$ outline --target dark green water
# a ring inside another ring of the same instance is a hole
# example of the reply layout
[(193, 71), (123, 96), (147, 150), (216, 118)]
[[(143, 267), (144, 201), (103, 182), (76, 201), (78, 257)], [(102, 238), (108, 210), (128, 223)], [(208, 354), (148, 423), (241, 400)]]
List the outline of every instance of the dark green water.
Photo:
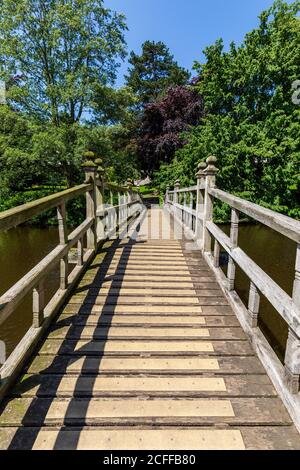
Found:
[[(52, 250), (58, 243), (58, 232), (57, 228), (47, 228), (45, 229), (26, 226), (13, 229), (6, 232), (0, 233), (0, 257), (1, 261), (0, 274), (0, 296), (4, 293)], [(32, 324), (32, 295), (27, 295), (19, 306), (11, 316), (0, 327), (0, 339), (6, 342), (6, 352), (8, 356), (21, 339)], [(46, 289), (46, 301), (49, 301), (54, 292), (58, 287), (58, 268), (48, 276), (45, 283)]]
[[(21, 227), (0, 234), (0, 296), (34, 266), (58, 244), (57, 228), (51, 228), (45, 229), (29, 227)], [(287, 292), (291, 295), (294, 275), (296, 244), (273, 231), (259, 225), (241, 225), (239, 231), (239, 246)], [(0, 339), (5, 341), (8, 354), (12, 351), (31, 325), (32, 321), (31, 295), (28, 295), (14, 313), (0, 328)], [(287, 336), (287, 326), (268, 302), (262, 297), (259, 325), (281, 359), (283, 358)], [(236, 288), (243, 301), (247, 303), (249, 287), (249, 280), (237, 269)], [(46, 282), (48, 301), (58, 287), (58, 270), (51, 273)], [(230, 232), (228, 226), (221, 226), (226, 233)]]

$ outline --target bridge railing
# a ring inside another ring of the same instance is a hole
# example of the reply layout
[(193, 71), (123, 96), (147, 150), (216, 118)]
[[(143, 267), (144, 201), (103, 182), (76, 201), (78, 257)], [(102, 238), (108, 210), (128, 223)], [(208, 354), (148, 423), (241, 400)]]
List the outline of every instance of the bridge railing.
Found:
[[(0, 370), (0, 400), (5, 394), (8, 387), (12, 384), (25, 361), (29, 358), (33, 348), (51, 322), (53, 317), (66, 300), (72, 289), (94, 256), (100, 243), (109, 238), (114, 238), (117, 232), (125, 231), (129, 221), (141, 212), (142, 208), (141, 200), (138, 192), (132, 188), (132, 182), (128, 181), (126, 186), (119, 186), (105, 181), (103, 168), (100, 166), (102, 160), (89, 161), (82, 166), (85, 173), (85, 183), (75, 187), (34, 201), (8, 210), (0, 213), (0, 232), (17, 226), (50, 209), (57, 208), (59, 244), (45, 257), (6, 292), (0, 298), (0, 326), (8, 319), (28, 294), (32, 293), (32, 312), (33, 316), (32, 325), (3, 365)], [(67, 217), (66, 202), (85, 195), (86, 213), (85, 220), (70, 233), (67, 226)], [(46, 305), (45, 298), (45, 278), (59, 266), (60, 274), (59, 287), (50, 301)], [(76, 251), (75, 267), (69, 273), (70, 259), (70, 252), (74, 246)]]
[[(216, 157), (209, 157), (206, 164), (200, 163), (197, 174), (197, 186), (186, 188), (180, 188), (179, 180), (175, 182), (174, 192), (167, 188), (165, 204), (169, 211), (174, 214), (175, 219), (183, 225), (187, 233), (196, 243), (203, 253), (204, 257), (215, 273), (225, 294), (236, 311), (245, 329), (248, 333), (267, 370), (279, 387), (289, 393), (289, 400), (299, 392), (300, 374), (300, 222), (220, 190), (216, 186), (216, 175), (218, 170), (215, 166)], [(291, 297), (238, 246), (238, 237), (240, 213), (244, 214), (276, 231), (294, 241), (297, 247), (296, 252), (295, 275), (293, 293)], [(283, 367), (261, 331), (257, 328), (261, 294), (264, 295), (288, 325), (289, 331)], [(231, 206), (231, 226), (229, 237), (213, 222), (214, 203), (215, 198)], [(235, 283), (236, 265), (240, 268), (250, 280), (249, 303), (246, 309), (235, 290)], [(220, 267), (220, 252), (221, 248), (227, 252), (229, 259), (226, 277)]]

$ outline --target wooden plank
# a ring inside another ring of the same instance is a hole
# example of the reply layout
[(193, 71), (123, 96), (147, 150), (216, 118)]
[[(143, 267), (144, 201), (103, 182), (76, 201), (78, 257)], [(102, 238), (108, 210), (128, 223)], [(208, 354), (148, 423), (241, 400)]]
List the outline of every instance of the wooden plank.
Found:
[(104, 306), (102, 305), (94, 305), (68, 304), (63, 311), (65, 313), (78, 313), (82, 314), (99, 313), (141, 313), (145, 314), (158, 313), (172, 313), (170, 314), (179, 313), (181, 314), (186, 313), (191, 313), (196, 314), (202, 312), (202, 307), (197, 305), (193, 306), (177, 306), (163, 305), (165, 306), (157, 305), (109, 305)]
[(199, 305), (198, 297), (185, 297), (157, 296), (149, 296), (145, 295), (135, 296), (124, 295), (123, 296), (121, 292), (119, 295), (98, 296), (84, 295), (80, 294), (76, 294), (72, 296), (69, 302), (71, 304), (86, 304), (101, 305), (140, 304), (177, 305)]
[[(93, 314), (88, 316), (68, 314), (62, 314), (59, 318), (57, 325), (63, 324), (65, 325), (70, 324), (95, 326), (121, 324), (125, 324), (129, 326), (133, 325), (137, 326), (146, 325), (160, 326), (159, 325), (177, 326), (192, 325), (205, 325), (206, 321), (204, 317), (199, 316), (163, 315), (150, 315), (113, 315)], [(233, 317), (229, 317), (228, 326), (237, 326), (237, 320)], [(209, 323), (219, 326), (221, 325), (221, 321), (218, 316), (215, 324), (212, 316)]]
[(85, 326), (117, 325), (137, 326), (146, 325), (157, 326), (161, 325), (176, 326), (180, 326), (185, 325), (189, 326), (198, 325), (205, 325), (208, 327), (235, 327), (240, 328), (240, 325), (237, 319), (234, 315), (214, 316), (191, 315), (191, 314), (183, 316), (179, 314), (175, 315), (164, 315), (154, 314), (146, 316), (142, 314), (123, 314), (119, 315), (105, 314), (99, 314), (95, 313), (88, 316), (69, 313), (70, 314), (61, 314), (58, 320), (58, 325), (76, 325)]
[(142, 393), (149, 393), (153, 396), (188, 396), (195, 396), (205, 394), (213, 395), (226, 392), (226, 387), (224, 379), (220, 377), (194, 377), (192, 380), (188, 377), (177, 377), (173, 376), (165, 377), (145, 377), (133, 376), (129, 377), (91, 376), (85, 376), (81, 377), (74, 375), (67, 375), (63, 376), (51, 375), (36, 378), (35, 376), (27, 375), (22, 378), (22, 382), (14, 390), (12, 394), (24, 397), (32, 397), (36, 396), (41, 397), (85, 397), (91, 396), (95, 397), (108, 396), (135, 396)]
[(187, 327), (182, 325), (181, 327), (170, 327), (152, 326), (154, 327), (139, 326), (130, 327), (124, 326), (111, 326), (102, 328), (90, 326), (64, 326), (60, 327), (56, 325), (49, 334), (49, 339), (86, 339), (93, 338), (94, 340), (101, 339), (125, 338), (136, 339), (148, 338), (151, 339), (161, 338), (166, 339), (170, 338), (189, 339), (206, 338), (228, 340), (246, 340), (245, 334), (241, 328), (212, 328), (209, 330), (206, 328), (199, 328), (195, 326)]
[(21, 382), (11, 391), (11, 396), (16, 397), (32, 398), (36, 396), (46, 398), (54, 397), (67, 398), (74, 396), (79, 397), (139, 397), (143, 396), (154, 397), (184, 397), (197, 398), (212, 397), (216, 398), (225, 397), (275, 397), (277, 393), (266, 375), (235, 375), (204, 377), (200, 374), (196, 375), (180, 375), (171, 371), (167, 374), (158, 376), (141, 376), (137, 374), (124, 376), (103, 374), (99, 375), (77, 374), (70, 373), (62, 375), (57, 374), (29, 375), (24, 375)]
[[(102, 268), (109, 274), (120, 273), (128, 274), (126, 273), (137, 274), (142, 274), (140, 273), (147, 274), (151, 273), (161, 275), (162, 271), (159, 266), (141, 266), (143, 265), (136, 266), (132, 265), (118, 266), (112, 267), (114, 266), (102, 264)], [(190, 270), (186, 267), (177, 267), (176, 271), (178, 275), (185, 275), (185, 276), (190, 274)], [(172, 273), (174, 276), (174, 268), (172, 265), (163, 267), (163, 272), (168, 274)], [(93, 274), (94, 269), (89, 269), (87, 273), (89, 274)], [(194, 271), (198, 271), (195, 268)], [(209, 272), (208, 268), (206, 271)]]
[(190, 429), (143, 429), (143, 433), (139, 430), (127, 429), (125, 433), (123, 429), (94, 429), (70, 430), (63, 428), (60, 430), (45, 428), (38, 430), (31, 428), (23, 428), (16, 435), (16, 428), (11, 428), (4, 430), (0, 428), (0, 449), (6, 449), (9, 445), (11, 449), (70, 450), (74, 449), (81, 450), (161, 450), (165, 451), (182, 449), (183, 450), (243, 450), (245, 448), (240, 430)]
[[(161, 282), (165, 283), (174, 282), (192, 282), (192, 276), (188, 273), (183, 275), (171, 273), (167, 274), (162, 273), (158, 274), (144, 274), (142, 273), (138, 274), (126, 273), (126, 276), (121, 274), (107, 273), (96, 272), (92, 274), (86, 273), (83, 278), (79, 286), (80, 286), (87, 282), (88, 283), (94, 282), (99, 283), (118, 281), (125, 282), (134, 282), (138, 281), (145, 282)], [(199, 282), (208, 282), (215, 282), (215, 278), (207, 276), (200, 278)]]
[[(206, 328), (188, 327), (182, 327), (178, 328), (174, 327), (169, 328), (165, 327), (151, 327), (151, 328), (142, 326), (140, 327), (119, 327), (111, 326), (107, 328), (92, 327), (88, 326), (83, 327), (71, 326), (65, 326), (60, 328), (56, 325), (49, 333), (48, 338), (61, 339), (67, 338), (70, 339), (87, 339), (91, 338), (96, 339), (107, 339), (119, 337), (124, 338), (166, 338), (170, 338), (174, 337), (179, 338), (207, 338), (211, 336), (209, 330)], [(222, 332), (222, 338), (229, 336), (242, 336), (232, 333), (237, 329), (229, 330), (229, 332), (224, 329), (226, 331)]]
[(72, 399), (72, 406), (70, 406), (70, 399), (16, 398), (8, 402), (0, 418), (0, 425), (16, 426), (21, 424), (26, 426), (61, 425), (84, 425), (93, 426), (103, 424), (117, 425), (148, 424), (154, 423), (165, 425), (211, 425), (221, 421), (233, 425), (263, 425), (278, 426), (291, 424), (291, 419), (278, 398), (233, 398), (229, 400), (221, 399), (168, 400), (164, 399), (141, 400), (131, 399), (126, 400), (93, 398), (89, 399)]
[[(93, 296), (98, 296), (119, 295), (139, 295), (150, 296), (148, 295), (159, 296), (167, 295), (174, 296), (196, 296), (196, 290), (187, 288), (186, 289), (179, 286), (176, 288), (172, 288), (162, 287), (160, 282), (157, 287), (152, 287), (146, 284), (142, 285), (141, 284), (137, 287), (126, 287), (119, 283), (119, 286), (111, 285), (111, 287), (105, 287), (93, 288), (82, 290), (79, 289), (73, 293), (75, 294), (82, 295), (84, 299), (84, 295)], [(203, 290), (204, 293), (209, 291)], [(208, 292), (214, 292), (213, 290)]]
[[(197, 356), (184, 356), (176, 355), (172, 352), (164, 356), (159, 356), (156, 352), (152, 352), (152, 355), (140, 355), (130, 356), (130, 353), (125, 351), (126, 355), (122, 356), (122, 351), (118, 351), (118, 356), (114, 355), (100, 356), (88, 356), (84, 358), (77, 355), (71, 351), (71, 353), (57, 356), (57, 357), (52, 354), (38, 356), (34, 358), (28, 369), (28, 374), (40, 375), (40, 377), (44, 375), (78, 375), (82, 376), (86, 375), (93, 376), (122, 375), (131, 376), (135, 374), (145, 373), (157, 376), (168, 376), (171, 374), (190, 377), (191, 381), (193, 377), (213, 372), (213, 377), (222, 377), (226, 382), (227, 389), (230, 389), (230, 379), (242, 374), (244, 382), (240, 385), (245, 388), (248, 384), (249, 388), (254, 387), (258, 391), (262, 384), (262, 380), (269, 385), (270, 383), (261, 364), (256, 357), (240, 356), (235, 357), (215, 355), (209, 351), (205, 351)], [(49, 353), (51, 348), (45, 348)], [(256, 381), (256, 377), (261, 377), (261, 379)], [(125, 364), (127, 369), (123, 368)], [(122, 362), (125, 358), (126, 362)]]
[[(171, 289), (175, 290), (179, 288), (182, 289), (194, 290), (194, 284), (191, 282), (182, 281), (180, 282), (171, 281), (173, 282), (163, 281), (147, 281), (127, 280), (121, 281), (103, 280), (102, 282), (97, 280), (94, 282), (88, 279), (80, 282), (78, 288), (74, 290), (74, 293), (78, 292), (83, 292), (88, 291), (91, 293), (98, 291), (100, 288), (105, 289), (115, 288), (116, 289), (121, 287), (127, 289), (135, 289), (135, 293), (138, 290), (147, 288), (152, 289)], [(202, 288), (210, 288), (211, 283), (202, 283)]]
[(248, 342), (244, 341), (224, 341), (220, 340), (216, 341), (201, 341), (171, 340), (167, 341), (163, 340), (138, 340), (129, 342), (125, 340), (109, 340), (105, 341), (95, 340), (84, 340), (80, 341), (70, 340), (56, 340), (47, 340), (41, 348), (39, 354), (58, 354), (60, 355), (73, 354), (78, 356), (83, 355), (89, 355), (102, 356), (106, 354), (113, 355), (121, 354), (122, 355), (138, 355), (151, 353), (158, 356), (165, 355), (173, 355), (173, 353), (182, 356), (200, 355), (203, 353), (209, 353), (214, 356), (221, 355), (226, 355), (233, 356), (238, 361), (237, 356), (253, 356), (254, 352)]

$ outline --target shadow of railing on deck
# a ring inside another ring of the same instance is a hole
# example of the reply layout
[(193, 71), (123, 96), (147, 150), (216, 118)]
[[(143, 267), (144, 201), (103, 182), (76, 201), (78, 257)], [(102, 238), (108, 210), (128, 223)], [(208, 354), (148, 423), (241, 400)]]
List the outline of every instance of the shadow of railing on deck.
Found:
[[(94, 291), (98, 287), (98, 293), (107, 279), (112, 281), (95, 329), (101, 327), (101, 339), (99, 343), (100, 348), (96, 351), (89, 352), (89, 348), (97, 338), (94, 332), (92, 340), (77, 351), (76, 347), (95, 304), (93, 302), (84, 304), (74, 316), (57, 322), (54, 327), (60, 328), (67, 324), (72, 326), (63, 341), (52, 363), (42, 373), (51, 372), (50, 389), (48, 392), (49, 382), (43, 385), (43, 377), (40, 373), (25, 379), (22, 383), (22, 394), (38, 386), (37, 399), (34, 398), (23, 418), (24, 427), (17, 430), (10, 444), (9, 449), (19, 448), (21, 440), (23, 442), (22, 449), (32, 449), (40, 431), (44, 426), (45, 420), (64, 376), (72, 361), (76, 362), (83, 356), (84, 361), (78, 376), (75, 387), (64, 417), (62, 425), (74, 426), (67, 440), (64, 432), (59, 429), (55, 442), (54, 449), (77, 449), (81, 431), (85, 423), (82, 418), (86, 417), (90, 401), (93, 396), (94, 385), (98, 370), (101, 376), (101, 364), (104, 356), (105, 346), (122, 284), (132, 247), (137, 243), (143, 243), (143, 241), (136, 241), (135, 236), (139, 233), (142, 222), (145, 218), (146, 212), (133, 222), (132, 226), (136, 225), (133, 234), (126, 245), (120, 243), (120, 237), (110, 247), (105, 250), (107, 252), (92, 283), (87, 290), (87, 295), (83, 302), (90, 299), (96, 299)], [(81, 387), (82, 379), (90, 378), (89, 382), (85, 381), (85, 398), (81, 403), (80, 412), (82, 427), (75, 423), (74, 417), (78, 411), (78, 402), (75, 398), (82, 397)], [(107, 276), (112, 260), (120, 246), (127, 249), (123, 249), (113, 275)], [(79, 338), (74, 340), (74, 344), (69, 341), (74, 327)], [(26, 440), (23, 439), (25, 427), (31, 427), (31, 433), (26, 435)], [(92, 358), (94, 374), (89, 373), (89, 367)], [(81, 315), (82, 323), (78, 324), (72, 322)], [(109, 305), (109, 315), (105, 315), (104, 310)], [(65, 348), (72, 344), (71, 351)], [(69, 356), (76, 353), (74, 360)], [(110, 302), (113, 296), (114, 302)], [(102, 325), (105, 318), (105, 326)]]

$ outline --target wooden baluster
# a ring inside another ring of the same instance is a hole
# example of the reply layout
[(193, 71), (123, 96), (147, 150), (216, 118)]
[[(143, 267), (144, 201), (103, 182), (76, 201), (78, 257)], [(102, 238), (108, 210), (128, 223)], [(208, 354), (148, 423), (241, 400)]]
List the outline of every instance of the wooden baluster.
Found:
[(260, 302), (260, 296), (258, 290), (255, 285), (254, 283), (250, 282), (250, 288), (248, 305), (249, 319), (250, 325), (253, 327), (257, 327), (258, 323), (258, 317)]
[[(231, 216), (231, 225), (230, 238), (232, 245), (233, 248), (237, 247), (238, 239), (239, 214), (239, 213), (236, 209), (232, 209)], [(229, 261), (227, 271), (227, 276), (228, 288), (229, 292), (234, 290), (235, 282), (236, 267), (234, 262), (232, 258), (229, 256)]]
[[(57, 209), (58, 226), (59, 234), (59, 241), (60, 245), (66, 245), (68, 242), (67, 230), (66, 221), (66, 210), (65, 203), (62, 203)], [(60, 289), (65, 290), (68, 286), (68, 253), (64, 258), (60, 260)]]
[(45, 305), (44, 286), (44, 280), (41, 280), (37, 286), (33, 289), (33, 327), (35, 328), (39, 328), (42, 324), (44, 320), (44, 309)]
[[(96, 193), (96, 214), (99, 210), (103, 215), (104, 205), (104, 185), (105, 171), (102, 165), (102, 159), (99, 158), (94, 161), (97, 166), (97, 172), (98, 178), (96, 181), (95, 191)], [(104, 234), (105, 230), (104, 223), (104, 216), (102, 215), (101, 217), (99, 216), (96, 217), (96, 226), (97, 242), (105, 239), (105, 235)]]
[(196, 214), (195, 229), (196, 239), (199, 243), (199, 241), (203, 242), (202, 237), (203, 237), (202, 233), (203, 231), (202, 227), (202, 223), (200, 219), (200, 217), (203, 213), (204, 205), (204, 198), (201, 189), (202, 184), (205, 182), (205, 175), (204, 170), (206, 167), (206, 163), (202, 162), (198, 164), (198, 170), (196, 174), (197, 182), (196, 206)]
[(125, 193), (123, 193), (122, 196), (122, 203), (121, 201), (122, 207), (121, 211), (122, 215), (122, 223), (124, 226), (125, 216), (125, 209), (124, 211), (125, 207)]
[[(189, 215), (189, 228), (192, 232), (193, 228), (193, 218), (192, 211)], [(193, 192), (191, 192), (189, 193), (190, 197), (189, 206), (191, 212), (193, 209)]]
[(211, 253), (211, 236), (206, 226), (207, 222), (213, 221), (213, 198), (208, 192), (210, 188), (215, 187), (216, 183), (216, 176), (218, 169), (214, 166), (217, 161), (216, 157), (212, 156), (206, 160), (207, 164), (207, 167), (204, 172), (205, 176), (205, 194), (204, 203), (203, 226), (203, 249), (202, 249), (204, 253)]
[(121, 193), (119, 192), (117, 193), (118, 201), (118, 211), (117, 215), (118, 219), (117, 221), (117, 225), (120, 227), (122, 221), (121, 216)]
[(77, 265), (79, 266), (83, 266), (84, 258), (84, 252), (83, 241), (83, 237), (82, 237), (78, 240), (77, 245)]
[[(291, 393), (296, 394), (299, 392), (300, 382), (300, 339), (298, 335), (289, 327), (289, 332), (288, 337), (285, 358), (285, 374), (287, 385)], [(292, 299), (293, 297), (293, 303), (294, 313), (299, 319), (300, 311), (300, 243), (297, 246), (296, 259), (295, 276)]]
[(110, 190), (109, 195), (109, 229), (110, 233), (114, 228), (114, 218), (113, 201), (113, 192), (114, 191)]
[[(180, 188), (180, 181), (178, 180), (176, 180), (174, 188), (174, 203), (175, 205), (179, 203), (179, 192), (178, 192)], [(179, 209), (175, 207), (174, 210), (175, 216), (179, 218), (180, 221), (180, 215), (179, 217), (180, 211)]]
[(127, 216), (129, 219), (132, 215), (132, 207), (131, 203), (133, 202), (133, 193), (132, 191), (133, 183), (131, 179), (129, 179), (127, 180), (128, 194), (127, 192), (128, 198), (128, 202), (127, 200), (128, 208)]
[[(85, 172), (85, 181), (88, 183), (92, 183), (93, 186), (91, 190), (86, 193), (86, 217), (93, 219), (93, 225), (87, 232), (87, 249), (97, 250), (97, 215), (96, 192), (96, 182), (97, 168), (96, 164), (92, 161), (88, 161), (83, 164), (83, 168)], [(87, 152), (88, 155), (92, 154), (92, 152)]]
[(220, 245), (218, 241), (216, 240), (215, 239), (214, 250), (214, 266), (215, 268), (219, 268), (220, 266)]
[(169, 205), (169, 195), (170, 187), (168, 184), (166, 188), (165, 201), (165, 203), (168, 207)]
[(183, 203), (184, 209), (182, 211), (182, 221), (185, 226), (187, 225), (187, 214), (186, 210), (187, 206), (187, 194), (185, 191), (183, 194)]

